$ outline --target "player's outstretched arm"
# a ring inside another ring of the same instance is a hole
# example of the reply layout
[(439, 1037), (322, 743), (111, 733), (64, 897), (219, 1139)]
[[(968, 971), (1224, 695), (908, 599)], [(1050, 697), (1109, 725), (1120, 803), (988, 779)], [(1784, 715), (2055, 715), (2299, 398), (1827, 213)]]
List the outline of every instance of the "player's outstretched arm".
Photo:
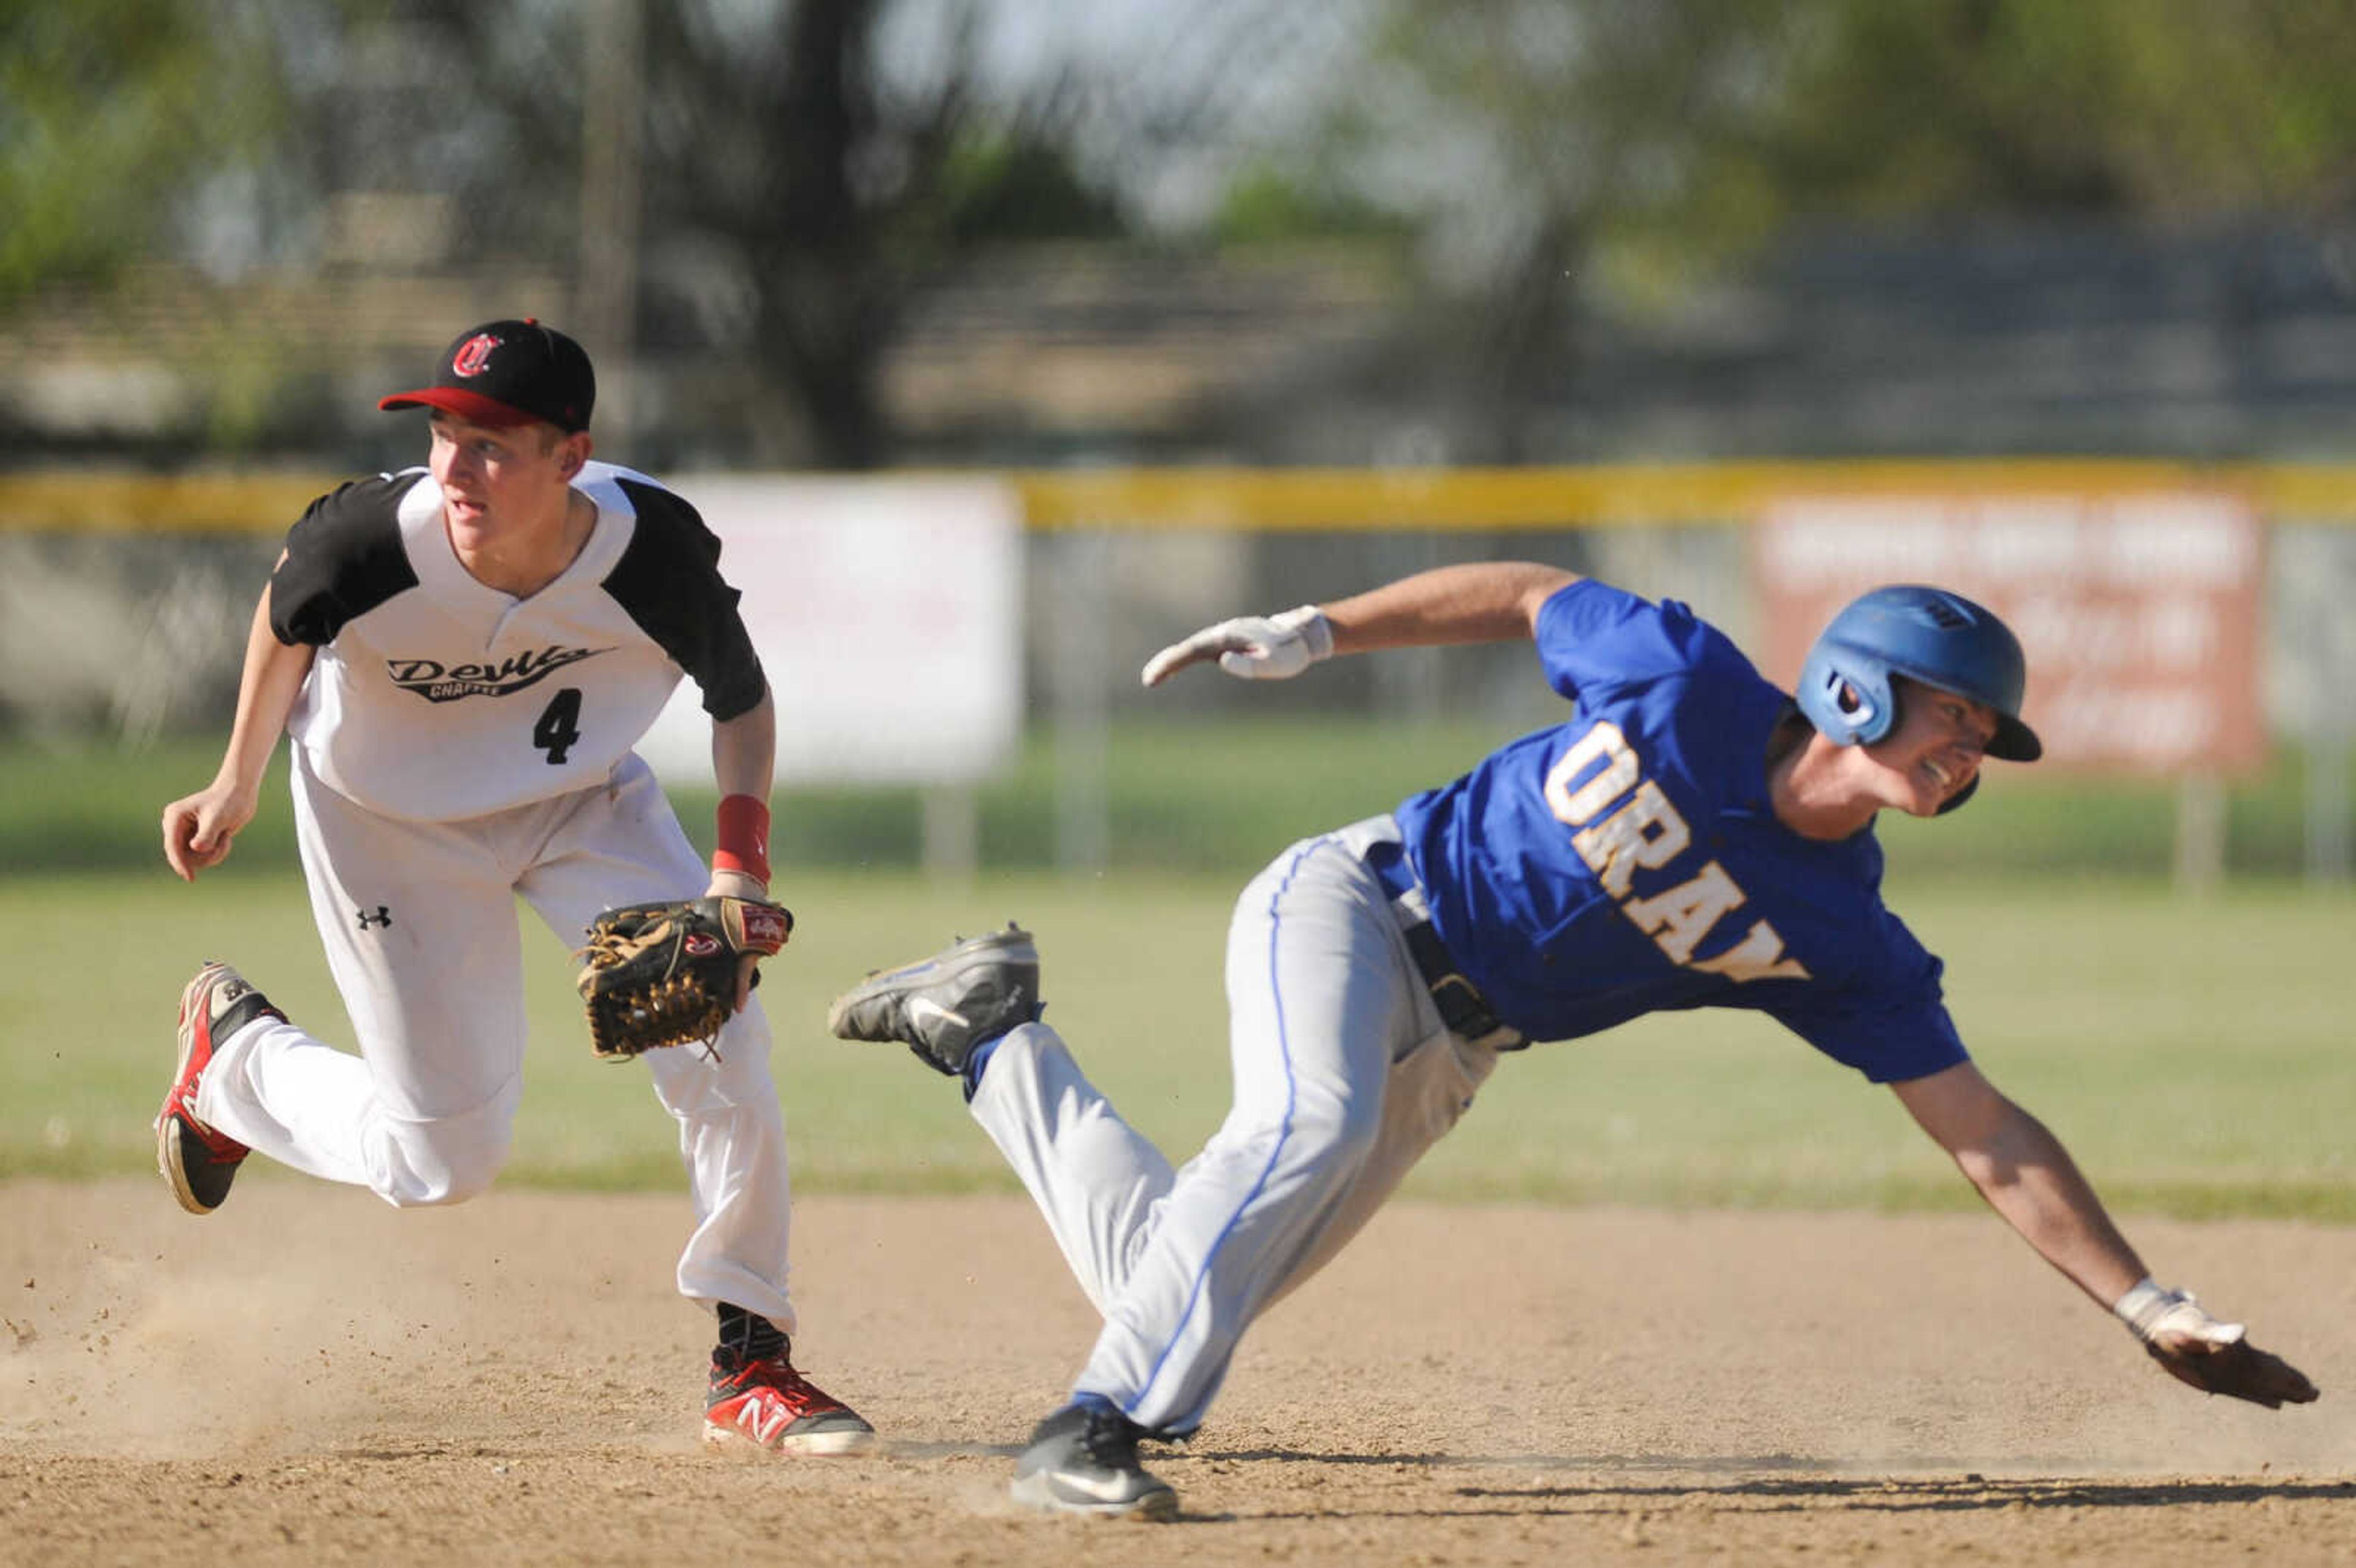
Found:
[(1891, 1088), (1925, 1132), (1947, 1150), (1986, 1200), (2051, 1264), (2123, 1321), (2168, 1371), (2191, 1386), (2276, 1408), (2285, 1403), (2310, 1403), (2319, 1392), (2295, 1367), (2247, 1343), (2243, 1325), (2217, 1321), (2188, 1295), (2155, 1285), (2057, 1136), (1995, 1088), (1969, 1061), (1924, 1078), (1896, 1083)]
[(1142, 683), (1150, 688), (1192, 665), (1215, 659), (1226, 672), (1243, 679), (1289, 678), (1328, 656), (1390, 648), (1509, 640), (1530, 635), (1538, 609), (1554, 592), (1578, 579), (1561, 569), (1528, 562), (1477, 562), (1435, 569), (1327, 605), (1305, 605), (1276, 615), (1239, 617), (1216, 624), (1162, 650), (1143, 667)]
[(264, 587), (250, 631), (232, 732), (218, 773), (204, 789), (166, 805), (162, 813), (163, 846), (167, 863), (186, 881), (226, 859), (235, 837), (256, 813), (262, 777), (316, 653), (309, 645), (281, 645), (270, 626), (270, 592)]

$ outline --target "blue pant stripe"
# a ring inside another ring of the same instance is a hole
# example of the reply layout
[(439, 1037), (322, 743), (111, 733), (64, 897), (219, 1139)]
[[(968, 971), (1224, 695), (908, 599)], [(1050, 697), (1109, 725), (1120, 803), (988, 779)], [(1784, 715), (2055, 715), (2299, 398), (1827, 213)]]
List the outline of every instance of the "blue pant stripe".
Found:
[(1194, 1279), (1170, 1340), (1157, 1358), (1137, 1396), (1123, 1412), (1130, 1416), (1158, 1380), (1198, 1305), (1215, 1260), (1244, 1213), (1263, 1192), (1281, 1157), (1291, 1133), (1297, 1091), (1277, 959), (1280, 924), (1279, 905), (1308, 858), (1330, 841), (1322, 838), (1307, 846), (1295, 859), (1269, 900), (1269, 991), (1275, 1008), (1275, 1024), (1287, 1089), (1285, 1112), (1275, 1144), (1261, 1172), (1211, 1245)]

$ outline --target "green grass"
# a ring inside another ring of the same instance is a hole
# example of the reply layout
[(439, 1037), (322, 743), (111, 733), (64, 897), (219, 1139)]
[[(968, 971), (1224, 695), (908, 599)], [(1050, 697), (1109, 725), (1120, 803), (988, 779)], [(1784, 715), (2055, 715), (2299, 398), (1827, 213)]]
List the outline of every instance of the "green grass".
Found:
[[(1241, 879), (1294, 838), (1389, 808), (1408, 794), (1454, 776), (1522, 726), (1493, 719), (1410, 726), (1330, 718), (1119, 723), (1110, 731), (1106, 779), (1114, 868), (1195, 871)], [(2088, 783), (1999, 763), (1968, 809), (1932, 823), (1888, 819), (1882, 831), (1894, 864), (1915, 875), (1989, 873), (2165, 879), (2171, 869), (2176, 792), (2166, 783)], [(0, 876), (59, 869), (137, 869), (153, 863), (160, 805), (208, 781), (219, 761), (220, 739), (177, 739), (134, 753), (105, 746), (0, 744)], [(772, 848), (778, 865), (852, 869), (914, 866), (921, 846), (922, 803), (914, 789), (780, 791)], [(1055, 863), (1056, 764), (1053, 736), (1034, 732), (1006, 775), (979, 790), (981, 860), (995, 870), (1045, 869)], [(2305, 780), (2300, 758), (2289, 753), (2229, 792), (2228, 869), (2239, 878), (2288, 879), (2300, 872)], [(281, 750), (261, 812), (225, 871), (240, 876), (287, 864), (294, 851)], [(709, 824), (709, 801), (681, 795), (681, 818), (697, 833)]]
[[(2185, 900), (2149, 883), (1918, 878), (1895, 887), (1895, 901), (1949, 966), (1950, 1002), (1988, 1073), (2059, 1131), (2114, 1206), (2129, 1211), (2356, 1220), (2356, 1169), (2347, 1136), (2356, 1090), (2342, 970), (2356, 928), (2356, 896), (2275, 885)], [(1179, 1157), (1193, 1151), (1224, 1115), (1228, 1087), (1219, 965), (1226, 912), (1241, 878), (1134, 870), (1090, 880), (994, 871), (962, 888), (892, 871), (852, 875), (796, 868), (778, 885), (801, 923), (762, 988), (780, 1035), (777, 1066), (801, 1190), (1012, 1189), (951, 1085), (890, 1048), (845, 1045), (823, 1035), (826, 999), (868, 968), (923, 954), (948, 937), (1018, 916), (1042, 936), (1052, 1019), (1130, 1117)], [(1756, 1017), (1699, 1013), (1644, 1021), (1597, 1039), (1509, 1057), (1464, 1123), (1410, 1180), (1428, 1198), (1682, 1205), (1967, 1207), (1976, 1200), (1890, 1097)], [(232, 959), (300, 1021), (338, 1044), (351, 1040), (288, 860), (243, 851), (247, 871), (182, 887), (163, 870), (28, 872), (0, 880), (0, 917), (16, 940), (1, 985), (0, 1176), (86, 1176), (148, 1168), (151, 1117), (169, 1067), (173, 997), (200, 958)], [(587, 1052), (562, 944), (534, 929), (526, 975), (534, 1026), (510, 1181), (601, 1188), (677, 1185), (669, 1126), (636, 1068), (596, 1063)]]

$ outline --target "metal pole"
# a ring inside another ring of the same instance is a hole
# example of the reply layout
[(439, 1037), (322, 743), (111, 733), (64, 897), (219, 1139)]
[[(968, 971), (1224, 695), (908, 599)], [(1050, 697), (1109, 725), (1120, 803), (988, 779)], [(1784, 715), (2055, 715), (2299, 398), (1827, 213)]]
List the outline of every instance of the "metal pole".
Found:
[(2351, 872), (2351, 734), (2356, 709), (2347, 693), (2356, 677), (2356, 632), (2337, 611), (2356, 586), (2356, 553), (2342, 536), (2317, 553), (2329, 562), (2323, 603), (2309, 607), (2312, 706), (2308, 714), (2305, 803), (2305, 872), (2310, 882), (2344, 883)]
[(2175, 883), (2179, 891), (2203, 892), (2214, 890), (2223, 880), (2226, 860), (2227, 793), (2222, 780), (2213, 773), (2188, 773), (2179, 780), (2174, 860)]
[(618, 443), (629, 435), (634, 417), (635, 332), (641, 197), (640, 136), (643, 91), (643, 35), (641, 0), (594, 0), (586, 10), (578, 329), (598, 368), (597, 432)]
[(922, 863), (926, 875), (937, 881), (970, 882), (978, 870), (980, 857), (980, 818), (978, 792), (970, 782), (930, 785), (922, 794)]
[(1047, 541), (1055, 552), (1050, 574), (1056, 598), (1051, 622), (1049, 698), (1054, 717), (1055, 837), (1058, 867), (1067, 873), (1100, 871), (1108, 862), (1111, 838), (1109, 788), (1110, 542), (1100, 530), (1085, 528)]
[(2351, 753), (2345, 730), (2333, 733), (2319, 733), (2311, 739), (2308, 752), (2305, 852), (2305, 869), (2308, 880), (2332, 885), (2347, 880), (2351, 873)]

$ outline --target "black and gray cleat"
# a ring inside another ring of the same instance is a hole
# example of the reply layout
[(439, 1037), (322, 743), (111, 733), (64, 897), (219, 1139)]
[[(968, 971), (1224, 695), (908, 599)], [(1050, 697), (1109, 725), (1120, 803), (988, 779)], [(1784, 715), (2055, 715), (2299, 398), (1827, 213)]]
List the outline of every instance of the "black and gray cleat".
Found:
[(1009, 1488), (1014, 1501), (1034, 1509), (1094, 1517), (1119, 1517), (1167, 1522), (1177, 1515), (1178, 1503), (1175, 1490), (1141, 1467), (1136, 1445), (1145, 1430), (1113, 1410), (1088, 1403), (1075, 1403), (1055, 1413), (1035, 1428)]
[(1011, 923), (1005, 930), (958, 941), (932, 957), (874, 974), (833, 1001), (827, 1019), (830, 1032), (843, 1040), (905, 1042), (918, 1058), (945, 1074), (961, 1075), (977, 1047), (1040, 1015), (1040, 960), (1031, 934)]

